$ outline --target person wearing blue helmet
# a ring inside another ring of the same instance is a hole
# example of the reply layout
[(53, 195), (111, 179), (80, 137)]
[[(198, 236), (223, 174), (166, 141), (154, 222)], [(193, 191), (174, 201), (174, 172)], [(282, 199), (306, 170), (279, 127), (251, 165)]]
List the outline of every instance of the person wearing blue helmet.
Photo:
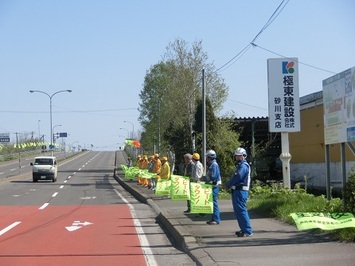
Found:
[(251, 226), (248, 211), (246, 205), (248, 197), (248, 192), (250, 187), (251, 177), (251, 170), (249, 165), (247, 161), (246, 162), (247, 153), (244, 148), (239, 148), (235, 151), (234, 155), (237, 165), (235, 170), (229, 181), (226, 183), (226, 187), (231, 189), (232, 193), (232, 202), (234, 211), (240, 230), (235, 233), (239, 237), (248, 237), (253, 235), (252, 227)]
[(212, 220), (207, 221), (207, 224), (212, 225), (218, 225), (221, 221), (220, 217), (220, 213), (218, 204), (218, 200), (219, 187), (221, 183), (220, 169), (216, 159), (217, 158), (216, 153), (214, 150), (208, 150), (206, 153), (207, 171), (208, 169), (206, 176), (206, 182), (212, 184), (213, 186), (212, 190), (213, 198), (213, 213), (211, 219)]

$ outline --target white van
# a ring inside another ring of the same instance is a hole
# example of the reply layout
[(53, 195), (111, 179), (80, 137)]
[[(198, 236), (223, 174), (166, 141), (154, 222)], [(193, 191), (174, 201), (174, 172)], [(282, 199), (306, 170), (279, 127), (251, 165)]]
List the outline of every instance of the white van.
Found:
[(52, 180), (52, 182), (56, 182), (57, 180), (57, 176), (58, 170), (57, 161), (56, 157), (52, 156), (42, 156), (38, 157), (35, 157), (35, 159), (34, 163), (29, 163), (33, 167), (32, 172), (33, 182), (37, 182), (39, 180)]

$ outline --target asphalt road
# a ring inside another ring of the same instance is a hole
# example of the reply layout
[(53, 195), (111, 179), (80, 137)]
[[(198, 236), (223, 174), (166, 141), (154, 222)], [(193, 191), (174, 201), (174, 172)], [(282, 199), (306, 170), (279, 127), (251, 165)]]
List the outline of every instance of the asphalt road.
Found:
[[(59, 164), (58, 182), (44, 181), (33, 183), (30, 172), (3, 180), (0, 184), (0, 265), (130, 265), (196, 265), (189, 256), (174, 247), (169, 240), (165, 233), (156, 221), (156, 214), (149, 206), (137, 201), (113, 179), (114, 159), (114, 152), (87, 152)], [(123, 156), (119, 152), (118, 161), (123, 160)], [(2, 164), (0, 172), (4, 169)]]
[[(4, 162), (0, 163), (0, 182), (8, 180), (18, 176), (19, 175), (29, 174), (32, 170), (30, 163), (34, 161), (34, 156), (30, 158), (27, 154), (21, 153), (18, 159), (6, 162)], [(60, 161), (75, 155), (74, 153), (68, 153), (60, 151), (57, 151), (53, 153), (57, 158)], [(50, 156), (51, 155), (50, 151), (45, 153), (39, 153), (35, 156)]]

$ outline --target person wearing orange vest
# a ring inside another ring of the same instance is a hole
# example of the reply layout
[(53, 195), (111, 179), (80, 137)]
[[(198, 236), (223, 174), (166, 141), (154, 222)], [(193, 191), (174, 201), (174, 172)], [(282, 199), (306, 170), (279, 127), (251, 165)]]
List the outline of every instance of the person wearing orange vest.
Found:
[[(145, 155), (144, 155), (141, 161), (140, 166), (139, 168), (143, 170), (148, 169), (148, 157)], [(139, 185), (144, 185), (145, 179), (141, 177), (139, 177)]]

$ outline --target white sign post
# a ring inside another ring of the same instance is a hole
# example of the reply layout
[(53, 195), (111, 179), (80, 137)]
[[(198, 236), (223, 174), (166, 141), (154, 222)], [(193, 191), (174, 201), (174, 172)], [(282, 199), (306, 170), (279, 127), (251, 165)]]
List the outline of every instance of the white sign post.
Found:
[(269, 110), (269, 132), (281, 132), (282, 148), (282, 152), (280, 156), (283, 167), (283, 183), (285, 188), (291, 188), (290, 175), (290, 161), (292, 157), (289, 151), (289, 145), (288, 132), (296, 132), (300, 131), (300, 115), (299, 92), (298, 67), (298, 58), (276, 58), (267, 60), (268, 70), (268, 88)]

